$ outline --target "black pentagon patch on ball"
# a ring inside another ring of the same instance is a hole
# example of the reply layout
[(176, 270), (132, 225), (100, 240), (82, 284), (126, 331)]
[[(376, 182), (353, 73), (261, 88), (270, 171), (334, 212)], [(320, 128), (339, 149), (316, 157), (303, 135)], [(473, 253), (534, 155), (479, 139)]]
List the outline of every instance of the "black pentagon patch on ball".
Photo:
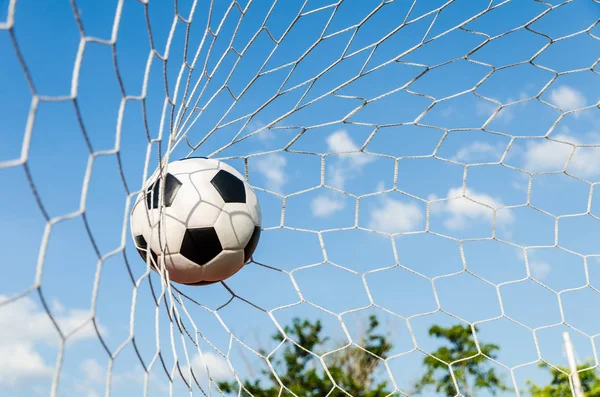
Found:
[(246, 195), (244, 182), (232, 174), (224, 170), (220, 170), (211, 180), (212, 184), (220, 194), (225, 203), (246, 203)]
[[(175, 198), (178, 191), (182, 184), (176, 177), (169, 173), (165, 176), (164, 205), (167, 207), (171, 206)], [(162, 178), (160, 178), (148, 188), (146, 196), (146, 203), (148, 209), (154, 209), (158, 208), (159, 204), (159, 199), (160, 187)]]
[(244, 249), (244, 263), (248, 262), (255, 250), (257, 246), (260, 237), (261, 229), (260, 227), (256, 226), (252, 235), (245, 248)]
[(207, 227), (205, 228), (201, 228), (187, 229), (184, 235), (180, 251), (180, 254), (187, 258), (189, 260), (199, 265), (203, 265), (205, 264), (217, 256), (222, 250), (222, 246), (214, 227)]
[[(142, 234), (134, 237), (134, 241), (138, 252), (144, 261), (145, 263), (147, 259), (147, 254), (148, 246), (146, 241)], [(154, 260), (150, 262), (150, 266), (153, 268), (158, 265), (158, 258), (156, 254), (150, 249), (151, 258)]]

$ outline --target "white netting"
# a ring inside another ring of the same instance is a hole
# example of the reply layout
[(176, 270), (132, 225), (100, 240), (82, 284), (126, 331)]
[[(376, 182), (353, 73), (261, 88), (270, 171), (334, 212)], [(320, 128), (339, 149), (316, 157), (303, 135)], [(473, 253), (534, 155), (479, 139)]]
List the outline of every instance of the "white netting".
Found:
[[(542, 387), (551, 381), (539, 363), (568, 369), (562, 332), (569, 331), (582, 377), (597, 368), (596, 337), (600, 332), (596, 313), (600, 299), (600, 227), (596, 189), (600, 177), (599, 58), (599, 1), (392, 0), (388, 1), (81, 1), (31, 2), (11, 0), (0, 2), (0, 75), (2, 210), (3, 277), (0, 282), (0, 394), (5, 395), (186, 395), (225, 395), (220, 380), (234, 385), (260, 378), (265, 391), (254, 395), (320, 395), (313, 390), (298, 390), (276, 363), (286, 349), (303, 352), (290, 324), (295, 317), (321, 322), (331, 341), (309, 352), (306, 370), (315, 367), (332, 395), (351, 395), (347, 381), (328, 369), (340, 366), (367, 389), (382, 381), (388, 382), (380, 395), (413, 395), (428, 365), (437, 365), (433, 383), (424, 390), (431, 395), (471, 395), (480, 385), (462, 381), (466, 363), (474, 359), (503, 379), (506, 395), (528, 395), (528, 380)], [(129, 215), (133, 201), (159, 163), (191, 155), (221, 158), (244, 173), (260, 197), (264, 220), (262, 237), (252, 262), (225, 283), (202, 287), (167, 285), (140, 260), (129, 233)], [(472, 329), (473, 356), (433, 357), (441, 342), (430, 329), (458, 325)], [(392, 347), (381, 357), (365, 359), (370, 314), (376, 315)], [(378, 366), (372, 380), (357, 368)]]

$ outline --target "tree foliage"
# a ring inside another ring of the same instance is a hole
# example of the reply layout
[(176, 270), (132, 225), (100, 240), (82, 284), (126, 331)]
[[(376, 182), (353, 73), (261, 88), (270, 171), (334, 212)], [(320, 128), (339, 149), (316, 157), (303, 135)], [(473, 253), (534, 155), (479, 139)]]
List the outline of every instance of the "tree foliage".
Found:
[[(368, 328), (359, 344), (363, 349), (353, 346), (343, 349), (341, 355), (335, 355), (325, 362), (331, 378), (324, 369), (316, 352), (323, 348), (329, 338), (322, 336), (322, 325), (320, 321), (312, 322), (306, 320), (294, 319), (291, 326), (286, 326), (284, 330), (288, 337), (295, 340), (298, 344), (286, 343), (282, 358), (271, 360), (277, 376), (269, 370), (261, 371), (263, 378), (243, 381), (242, 396), (273, 397), (293, 395), (311, 397), (321, 397), (327, 395), (334, 397), (348, 396), (341, 389), (355, 397), (383, 397), (389, 395), (386, 382), (375, 382), (374, 375), (378, 366), (393, 347), (384, 335), (375, 333), (379, 323), (375, 316), (370, 316)], [(219, 387), (225, 393), (237, 394), (239, 390), (239, 382), (220, 382)], [(282, 334), (277, 334), (272, 337), (277, 343), (286, 340)], [(334, 390), (333, 378), (337, 386)], [(260, 354), (267, 355), (263, 349)]]
[[(358, 344), (362, 349), (353, 345), (345, 348), (339, 354), (322, 356), (329, 338), (322, 336), (323, 327), (320, 321), (294, 319), (291, 325), (284, 328), (285, 335), (277, 334), (271, 337), (278, 342), (285, 342), (282, 354), (269, 359), (277, 375), (268, 369), (263, 370), (259, 378), (242, 380), (242, 391), (237, 381), (218, 383), (224, 393), (234, 395), (264, 397), (289, 397), (293, 396), (318, 397), (326, 396), (339, 397), (350, 395), (356, 397), (382, 397), (391, 395), (387, 382), (376, 382), (375, 373), (383, 359), (387, 358), (393, 346), (386, 336), (378, 333), (379, 322), (375, 316), (370, 316), (367, 331)], [(430, 387), (442, 395), (451, 396), (461, 395), (467, 397), (472, 397), (480, 390), (486, 390), (493, 395), (509, 389), (490, 365), (486, 357), (495, 359), (501, 347), (480, 341), (478, 350), (470, 326), (456, 325), (446, 328), (435, 324), (429, 330), (429, 336), (444, 340), (445, 344), (423, 360), (426, 372), (415, 384), (415, 390), (418, 394)], [(527, 381), (528, 393), (533, 397), (572, 397), (572, 392), (567, 369), (552, 367), (543, 362), (540, 366), (550, 371), (552, 381), (544, 387)], [(591, 362), (578, 366), (580, 381), (586, 397), (600, 397), (600, 377)], [(267, 352), (260, 350), (261, 355), (266, 356)], [(327, 370), (322, 364), (322, 357)]]
[[(434, 324), (429, 330), (430, 336), (446, 340), (449, 345), (441, 347), (429, 356), (425, 357), (423, 361), (426, 371), (422, 378), (414, 385), (418, 394), (428, 387), (433, 386), (438, 393), (442, 393), (448, 396), (455, 396), (459, 392), (466, 397), (474, 395), (474, 389), (487, 389), (493, 396), (499, 391), (508, 390), (493, 368), (488, 368), (486, 357), (496, 358), (496, 354), (500, 347), (494, 344), (480, 343), (478, 349), (472, 334), (470, 326), (457, 325), (446, 328)], [(457, 390), (453, 379), (452, 372), (459, 389)]]
[[(540, 363), (540, 367), (547, 369), (551, 375), (551, 380), (548, 385), (541, 387), (530, 381), (527, 382), (529, 392), (532, 397), (569, 397), (573, 396), (572, 388), (569, 377), (570, 370), (566, 368), (560, 367), (555, 368), (550, 366), (546, 363)], [(600, 379), (593, 363), (589, 362), (577, 366), (579, 378), (585, 397), (600, 397)]]

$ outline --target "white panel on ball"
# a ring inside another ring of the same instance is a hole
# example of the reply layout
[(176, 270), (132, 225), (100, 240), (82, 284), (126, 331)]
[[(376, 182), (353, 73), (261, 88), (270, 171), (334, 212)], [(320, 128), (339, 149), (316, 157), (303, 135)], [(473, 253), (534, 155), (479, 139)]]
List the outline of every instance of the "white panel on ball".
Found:
[(201, 198), (197, 188), (190, 182), (189, 175), (177, 175), (176, 177), (183, 183), (178, 192), (172, 205), (166, 209), (168, 213), (185, 223), (193, 209), (201, 202)]
[(262, 216), (260, 206), (257, 197), (255, 193), (247, 183), (245, 187), (246, 191), (246, 201), (248, 208), (248, 210), (256, 226), (261, 226), (262, 222)]
[(203, 270), (203, 281), (219, 281), (227, 279), (239, 271), (244, 265), (244, 252), (241, 250), (230, 251), (232, 250), (227, 250), (222, 252), (208, 263), (202, 266)]
[(149, 220), (149, 216), (147, 212), (144, 200), (140, 200), (138, 199), (135, 203), (132, 212), (130, 224), (131, 226), (131, 232), (133, 236), (143, 235), (145, 229), (148, 229), (150, 226)]
[(166, 267), (169, 272), (168, 276), (170, 280), (179, 283), (187, 284), (196, 283), (203, 280), (203, 276), (204, 270), (202, 266), (199, 266), (186, 258), (180, 254), (173, 254), (165, 256), (165, 263)]
[(182, 219), (187, 226), (188, 229), (204, 227), (212, 227), (216, 222), (218, 218), (222, 211), (220, 206), (208, 202), (202, 201), (190, 212), (186, 218)]
[(215, 176), (218, 171), (212, 170), (208, 172), (197, 172), (190, 174), (190, 178), (194, 187), (199, 193), (202, 200), (203, 201), (210, 203), (222, 208), (224, 204), (224, 200), (222, 198), (219, 193), (211, 183), (211, 179)]
[(228, 250), (236, 250), (244, 248), (250, 239), (254, 231), (255, 225), (250, 213), (249, 213), (247, 204), (235, 203), (227, 203), (224, 207), (214, 226), (220, 241), (223, 249)]
[(155, 253), (160, 255), (162, 253), (161, 246), (165, 246), (165, 254), (171, 254), (178, 253), (181, 247), (182, 240), (186, 230), (186, 225), (179, 220), (165, 213), (164, 217), (164, 221), (160, 223), (159, 227), (152, 227), (151, 237), (149, 245)]
[(216, 173), (218, 170), (218, 165), (215, 160), (200, 158), (191, 157), (187, 158), (170, 162), (168, 166), (168, 172), (175, 174), (188, 174), (192, 172), (198, 172), (198, 170), (202, 170), (204, 172), (212, 172)]

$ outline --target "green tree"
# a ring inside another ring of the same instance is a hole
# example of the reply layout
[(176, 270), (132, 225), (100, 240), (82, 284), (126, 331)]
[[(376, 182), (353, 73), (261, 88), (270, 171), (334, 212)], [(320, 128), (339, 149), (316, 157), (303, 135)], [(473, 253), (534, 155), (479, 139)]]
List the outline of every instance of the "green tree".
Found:
[[(284, 389), (281, 396), (291, 396), (290, 391), (298, 396), (319, 397), (327, 395), (334, 397), (347, 396), (337, 388), (329, 395), (334, 386), (317, 357), (309, 352), (316, 353), (329, 339), (322, 336), (322, 325), (320, 321), (312, 322), (295, 318), (291, 326), (285, 326), (285, 333), (291, 338), (295, 339), (299, 346), (289, 343), (284, 349), (282, 358), (273, 360), (272, 364), (281, 382), (289, 391)], [(392, 348), (386, 337), (375, 332), (380, 323), (375, 316), (370, 316), (369, 325), (359, 345), (367, 351), (354, 347), (344, 348), (343, 353), (328, 360), (327, 368), (338, 387), (355, 397), (386, 397), (391, 393), (386, 390), (387, 382), (375, 382), (374, 376), (376, 369)], [(244, 380), (241, 396), (272, 397), (280, 397), (280, 383), (270, 370), (262, 370), (263, 379)], [(237, 394), (239, 390), (239, 383), (235, 382), (222, 382), (218, 385), (224, 393)], [(276, 334), (272, 338), (281, 343), (284, 339), (284, 335)], [(260, 354), (267, 355), (263, 349)], [(262, 382), (267, 379), (268, 386)]]
[[(561, 367), (554, 368), (545, 363), (540, 363), (539, 367), (547, 369), (551, 374), (552, 378), (548, 385), (541, 387), (530, 381), (527, 382), (530, 393), (532, 397), (571, 397), (573, 394), (568, 375), (570, 373), (569, 369)], [(588, 362), (577, 366), (579, 378), (585, 397), (600, 397), (600, 378), (592, 362)]]
[[(469, 325), (457, 325), (447, 328), (435, 325), (429, 329), (429, 334), (437, 338), (445, 339), (449, 345), (441, 347), (429, 356), (425, 357), (423, 361), (426, 368), (426, 374), (414, 385), (418, 394), (430, 386), (434, 386), (437, 392), (450, 396), (455, 396), (460, 391), (463, 396), (468, 397), (475, 395), (475, 389), (487, 389), (493, 396), (499, 391), (508, 390), (493, 368), (489, 368), (486, 364), (486, 357), (496, 358), (496, 352), (500, 349), (498, 345), (479, 343), (481, 353), (479, 353)], [(449, 363), (453, 363), (452, 368), (459, 390), (455, 386), (449, 367)]]

